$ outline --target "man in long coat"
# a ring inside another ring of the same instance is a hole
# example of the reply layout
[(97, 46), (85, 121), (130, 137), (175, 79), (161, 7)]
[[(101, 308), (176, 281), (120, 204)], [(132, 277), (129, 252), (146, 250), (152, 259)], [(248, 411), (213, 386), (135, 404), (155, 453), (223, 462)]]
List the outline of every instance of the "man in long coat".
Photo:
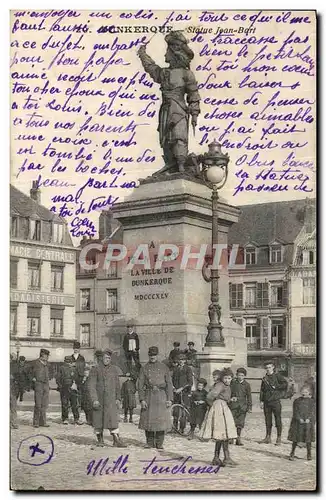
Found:
[(117, 367), (111, 364), (112, 351), (107, 349), (102, 353), (102, 357), (99, 358), (98, 365), (92, 368), (89, 377), (89, 393), (93, 408), (93, 413), (92, 424), (97, 437), (97, 446), (104, 446), (104, 442), (103, 433), (104, 429), (109, 429), (113, 439), (113, 445), (117, 447), (125, 447), (119, 435), (119, 418), (118, 409), (121, 399), (119, 377)]
[[(186, 363), (186, 355), (182, 353), (178, 357), (178, 366), (174, 370), (172, 376), (172, 380), (174, 392), (174, 403), (181, 403), (189, 409), (190, 407), (190, 398), (191, 388), (193, 384), (193, 373), (190, 367)], [(180, 417), (180, 432), (183, 433), (186, 425), (185, 417)], [(177, 430), (178, 426), (179, 414), (175, 413), (173, 416), (174, 426)]]
[(48, 360), (50, 353), (47, 349), (40, 349), (40, 358), (32, 363), (31, 372), (31, 376), (34, 392), (34, 398), (35, 402), (33, 420), (33, 426), (37, 428), (40, 426), (45, 427), (50, 427), (46, 422), (46, 412), (49, 401), (49, 377)]
[(171, 429), (171, 419), (170, 408), (172, 404), (173, 394), (173, 388), (169, 368), (163, 363), (157, 361), (158, 348), (155, 346), (149, 348), (148, 354), (149, 356), (149, 361), (140, 371), (138, 385), (139, 398), (141, 405), (141, 411), (139, 424), (139, 428), (145, 430), (147, 444), (145, 448), (152, 448), (163, 449), (164, 436), (165, 432)]

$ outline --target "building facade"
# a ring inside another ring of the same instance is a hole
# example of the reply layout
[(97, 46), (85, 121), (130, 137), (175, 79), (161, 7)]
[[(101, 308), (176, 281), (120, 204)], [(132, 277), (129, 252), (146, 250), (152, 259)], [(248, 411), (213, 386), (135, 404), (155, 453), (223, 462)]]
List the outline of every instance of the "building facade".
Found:
[(279, 368), (299, 379), (310, 375), (315, 369), (315, 319), (316, 315), (315, 304), (315, 212), (314, 205), (304, 200), (243, 206), (239, 222), (230, 229), (229, 244), (238, 244), (241, 249), (238, 258), (238, 263), (245, 263), (245, 270), (230, 269), (229, 297), (231, 314), (234, 321), (241, 325), (248, 344), (248, 366), (261, 367), (266, 359), (276, 359)]
[(40, 192), (34, 185), (30, 192), (31, 198), (11, 185), (10, 198), (11, 232), (10, 243), (10, 349), (13, 354), (24, 355), (28, 361), (38, 357), (40, 348), (47, 348), (51, 351), (50, 362), (62, 362), (64, 355), (72, 352), (72, 346), (75, 339), (75, 314), (76, 250), (73, 245), (67, 226), (64, 220), (40, 204)]

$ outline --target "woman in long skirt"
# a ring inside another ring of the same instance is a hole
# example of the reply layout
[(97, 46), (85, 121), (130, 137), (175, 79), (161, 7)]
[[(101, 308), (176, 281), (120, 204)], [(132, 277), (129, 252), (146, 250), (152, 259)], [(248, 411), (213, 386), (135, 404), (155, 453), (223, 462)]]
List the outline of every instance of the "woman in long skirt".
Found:
[[(204, 420), (200, 434), (200, 437), (205, 440), (211, 439), (215, 440), (215, 451), (212, 465), (228, 466), (227, 465), (233, 466), (237, 464), (230, 458), (229, 447), (229, 440), (237, 438), (237, 433), (232, 414), (227, 404), (231, 397), (231, 393), (230, 384), (233, 377), (232, 369), (226, 368), (220, 372), (220, 381), (216, 382), (208, 394), (206, 400), (209, 407)], [(223, 446), (224, 458), (223, 463), (220, 459), (220, 453)]]

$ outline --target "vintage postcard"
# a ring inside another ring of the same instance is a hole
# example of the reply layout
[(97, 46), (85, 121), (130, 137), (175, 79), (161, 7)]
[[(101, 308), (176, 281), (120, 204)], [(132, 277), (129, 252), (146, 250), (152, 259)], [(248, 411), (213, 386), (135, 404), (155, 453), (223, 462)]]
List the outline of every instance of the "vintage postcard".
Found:
[(316, 10), (285, 10), (37, 10), (29, 9), (10, 12), (10, 134), (11, 138), (10, 213), (10, 386), (11, 490), (73, 490), (316, 491), (316, 352), (317, 348), (316, 321)]

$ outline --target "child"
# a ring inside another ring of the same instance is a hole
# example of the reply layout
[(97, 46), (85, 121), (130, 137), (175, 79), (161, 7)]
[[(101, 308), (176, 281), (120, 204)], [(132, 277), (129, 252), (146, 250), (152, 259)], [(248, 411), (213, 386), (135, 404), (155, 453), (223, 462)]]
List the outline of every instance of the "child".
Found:
[(85, 413), (86, 419), (86, 421), (88, 425), (92, 425), (92, 404), (89, 393), (88, 384), (88, 379), (90, 371), (90, 366), (89, 364), (85, 364), (84, 375), (81, 386), (81, 407)]
[(121, 392), (122, 404), (124, 411), (124, 422), (128, 421), (127, 417), (129, 411), (129, 423), (133, 423), (133, 409), (136, 408), (136, 399), (135, 395), (136, 391), (135, 377), (133, 374), (127, 373), (126, 375), (127, 379), (122, 385)]
[(213, 387), (219, 382), (221, 381), (221, 371), (219, 370), (215, 370), (212, 374), (214, 384)]
[[(220, 373), (220, 381), (216, 382), (213, 387), (209, 392), (206, 399), (209, 409), (206, 414), (200, 434), (201, 439), (211, 439), (216, 440), (214, 457), (211, 465), (217, 465), (224, 466), (228, 465), (232, 466), (237, 464), (230, 458), (229, 449), (229, 439), (235, 439), (237, 434), (232, 414), (227, 404), (230, 400), (231, 396), (231, 391), (230, 386), (233, 374), (230, 368), (224, 368)], [(219, 457), (222, 446), (224, 453), (224, 461), (222, 462)], [(215, 374), (215, 379), (218, 377)]]
[(247, 372), (245, 368), (238, 368), (236, 374), (236, 378), (232, 381), (230, 386), (231, 390), (231, 397), (229, 405), (232, 413), (237, 431), (236, 445), (243, 446), (241, 439), (241, 432), (244, 427), (246, 415), (247, 412), (251, 412), (252, 408), (252, 404), (251, 389), (250, 385), (245, 379)]
[(293, 413), (288, 436), (288, 440), (292, 442), (292, 450), (289, 458), (292, 462), (294, 459), (294, 454), (297, 444), (300, 442), (306, 443), (307, 453), (307, 460), (312, 460), (311, 453), (311, 443), (315, 441), (315, 432), (314, 428), (315, 420), (315, 405), (314, 400), (312, 397), (312, 391), (310, 386), (303, 386), (301, 390), (301, 396), (294, 401), (293, 406)]
[(201, 428), (205, 415), (207, 407), (206, 401), (207, 393), (205, 389), (207, 382), (205, 378), (199, 378), (197, 385), (197, 390), (191, 393), (190, 408), (190, 418), (191, 432), (188, 438), (190, 440), (194, 438), (194, 432), (197, 425)]

